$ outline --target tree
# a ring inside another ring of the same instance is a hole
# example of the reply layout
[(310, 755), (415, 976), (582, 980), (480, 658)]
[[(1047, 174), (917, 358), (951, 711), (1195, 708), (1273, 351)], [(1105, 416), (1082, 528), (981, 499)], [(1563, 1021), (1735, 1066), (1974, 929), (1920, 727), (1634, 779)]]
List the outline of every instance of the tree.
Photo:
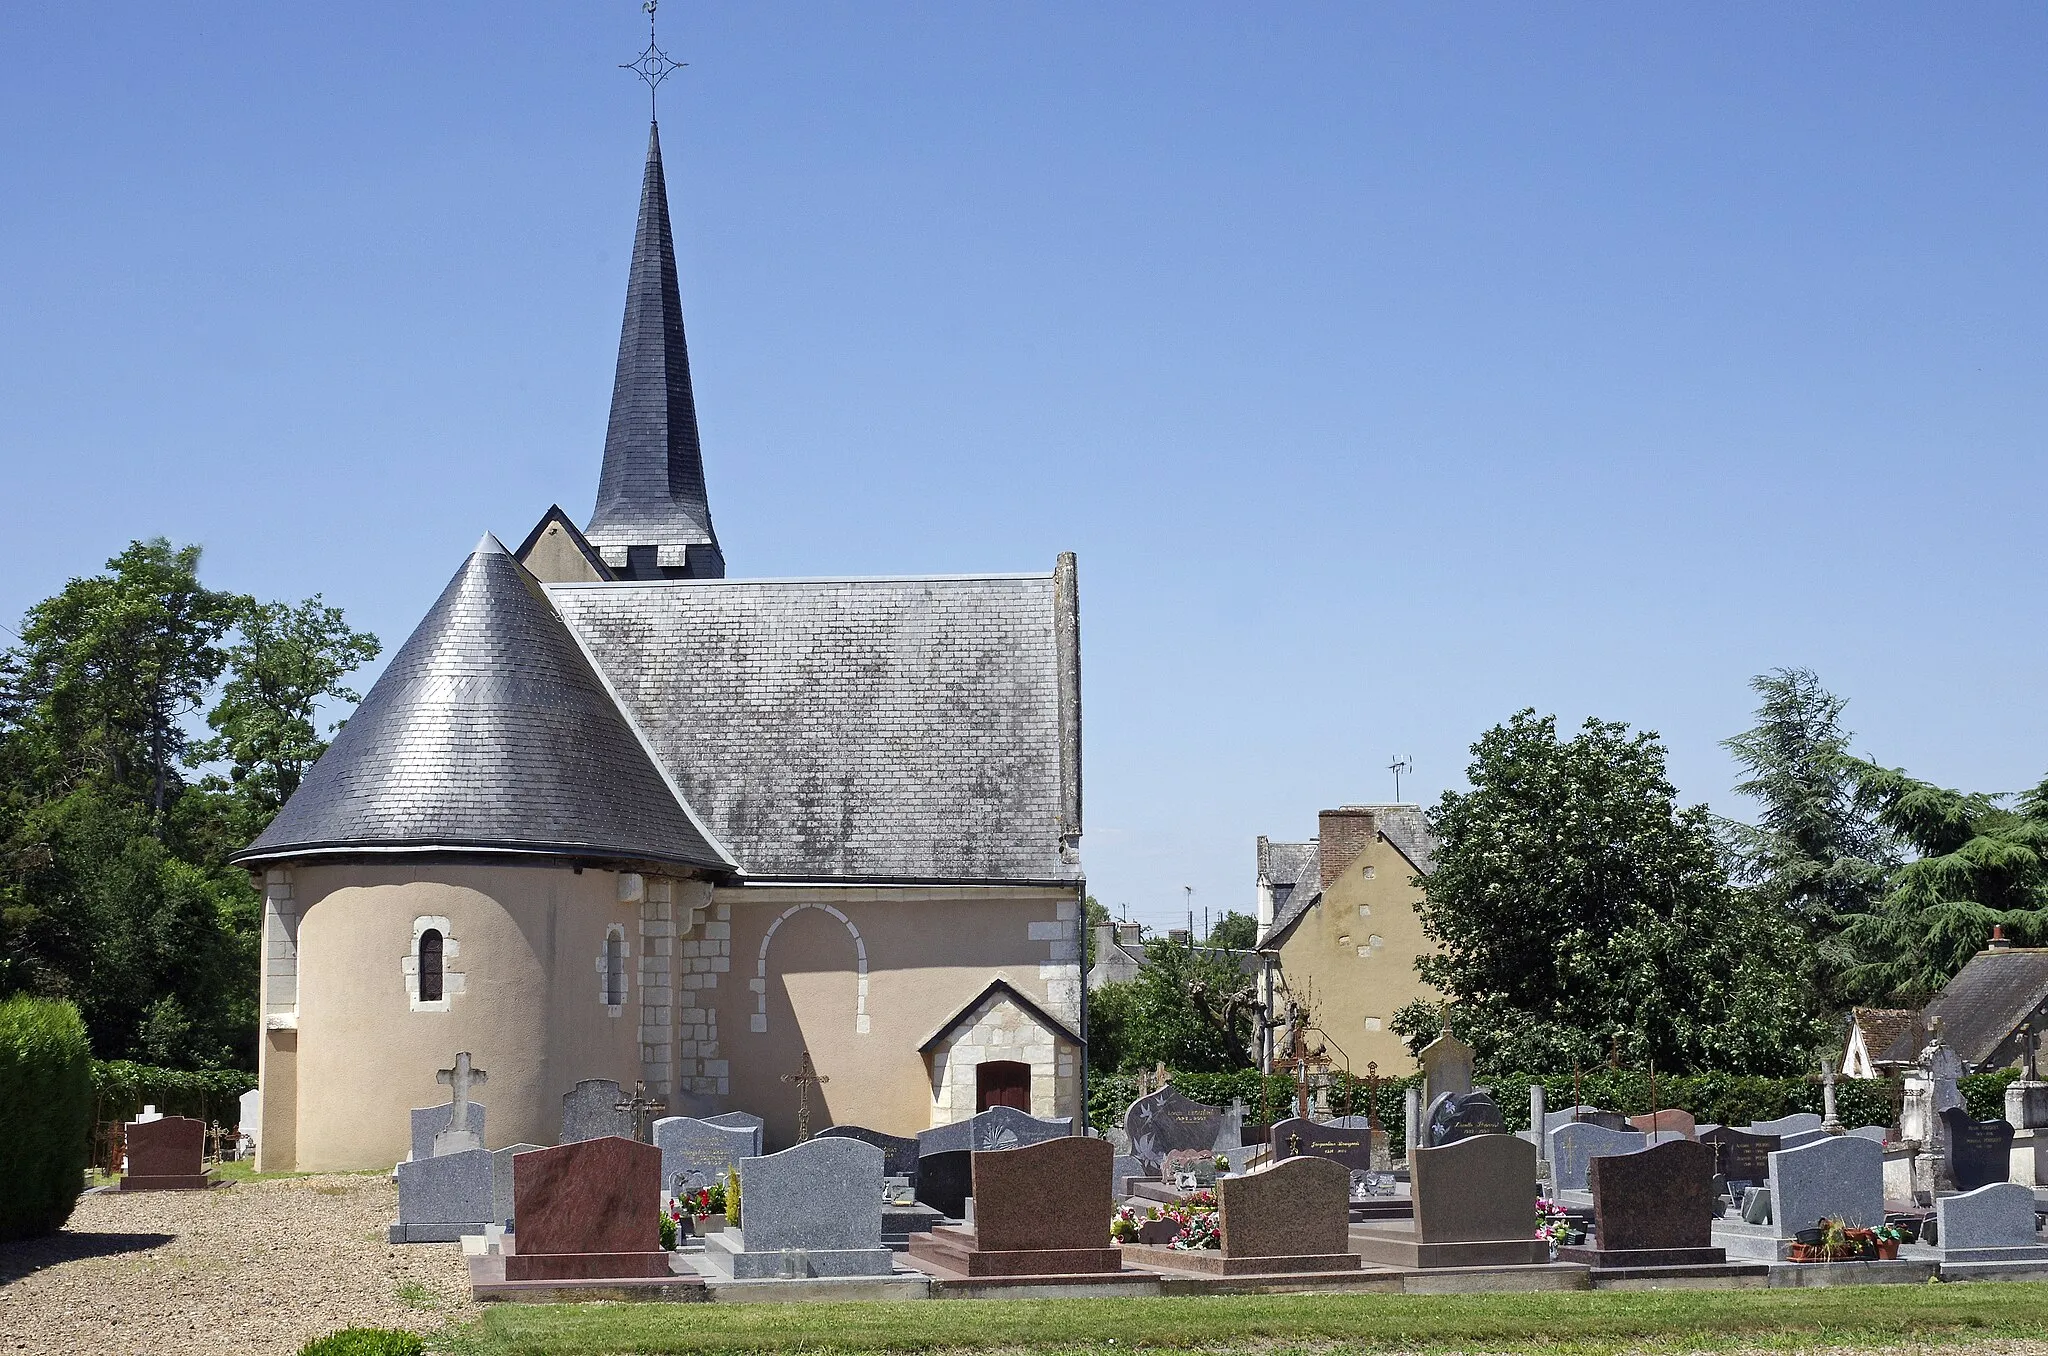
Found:
[[(1425, 931), (1441, 950), (1417, 963), (1423, 979), (1455, 1001), (1454, 1026), (1492, 1069), (1553, 1070), (1607, 1059), (1610, 1052), (1675, 1073), (1713, 1069), (1769, 1075), (1803, 1070), (1821, 1031), (1803, 975), (1800, 931), (1791, 920), (1733, 889), (1706, 807), (1678, 808), (1658, 737), (1610, 721), (1588, 720), (1574, 739), (1559, 741), (1555, 719), (1524, 710), (1474, 744), (1469, 793), (1447, 792), (1427, 816), (1438, 843), (1420, 911)], [(1440, 1029), (1440, 1009), (1418, 1002), (1401, 1009), (1393, 1024), (1417, 1049)]]
[(1176, 1071), (1221, 1072), (1251, 1067), (1257, 1006), (1254, 982), (1227, 958), (1178, 940), (1156, 939), (1145, 944), (1145, 964), (1135, 979), (1100, 987), (1089, 994), (1089, 1052), (1091, 1067), (1100, 1072), (1130, 1072), (1163, 1063)]
[(1237, 950), (1251, 950), (1257, 946), (1258, 923), (1254, 917), (1235, 911), (1228, 911), (1213, 923), (1205, 944), (1213, 948)]
[(317, 720), (321, 702), (359, 702), (359, 695), (342, 683), (348, 674), (376, 657), (381, 648), (375, 635), (350, 629), (341, 611), (317, 595), (298, 604), (239, 599), (236, 642), (227, 652), (229, 676), (206, 720), (217, 735), (194, 748), (197, 758), (229, 762), (231, 779), (261, 829), (296, 789), (305, 772), (328, 746)]
[(1918, 856), (1893, 871), (1875, 911), (1851, 918), (1843, 932), (1858, 959), (1844, 979), (1851, 992), (1869, 1000), (1885, 999), (1918, 1004), (1944, 985), (1990, 938), (1993, 926), (2003, 925), (2013, 940), (2036, 944), (2048, 940), (2048, 780), (2006, 805), (2007, 796), (1944, 789), (1865, 760), (1852, 763), (1860, 804), (1874, 811), (1878, 824), (1905, 842)]
[(1108, 910), (1091, 895), (1086, 895), (1083, 901), (1082, 938), (1083, 948), (1083, 974), (1093, 969), (1096, 962), (1096, 927), (1111, 924), (1112, 920)]
[(1839, 720), (1847, 702), (1827, 692), (1809, 669), (1779, 669), (1752, 679), (1751, 686), (1762, 699), (1754, 728), (1723, 742), (1745, 774), (1736, 791), (1757, 801), (1761, 808), (1756, 825), (1722, 821), (1740, 878), (1760, 902), (1798, 918), (1808, 935), (1816, 982), (1833, 996), (1855, 956), (1840, 931), (1849, 918), (1872, 911), (1897, 856), (1895, 841), (1857, 795), (1857, 763), (1848, 753), (1849, 734)]

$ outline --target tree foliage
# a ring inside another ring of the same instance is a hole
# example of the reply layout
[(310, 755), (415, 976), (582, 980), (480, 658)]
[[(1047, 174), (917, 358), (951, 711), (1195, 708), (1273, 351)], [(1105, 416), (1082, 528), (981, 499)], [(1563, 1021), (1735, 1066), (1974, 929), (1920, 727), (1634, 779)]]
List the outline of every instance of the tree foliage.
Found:
[[(17, 646), (0, 659), (0, 996), (21, 992), (73, 1001), (99, 1054), (174, 1068), (253, 1064), (260, 902), (245, 873), (226, 860), (259, 832), (324, 745), (316, 720), (322, 702), (355, 700), (341, 680), (377, 652), (376, 639), (348, 628), (339, 611), (316, 598), (291, 606), (208, 589), (198, 580), (199, 550), (158, 540), (132, 543), (98, 575), (73, 580), (27, 613)], [(215, 757), (229, 762), (225, 777), (206, 772)], [(202, 709), (214, 737), (195, 736)]]
[(1255, 917), (1236, 911), (1228, 911), (1215, 921), (1206, 940), (1206, 945), (1213, 948), (1240, 950), (1251, 950), (1256, 946), (1258, 927)]
[[(1801, 932), (1791, 919), (1732, 887), (1711, 817), (1704, 807), (1678, 808), (1659, 739), (1615, 723), (1591, 719), (1569, 740), (1558, 739), (1555, 719), (1524, 710), (1474, 744), (1469, 793), (1447, 792), (1427, 817), (1438, 843), (1420, 911), (1425, 930), (1440, 951), (1417, 964), (1423, 980), (1454, 1000), (1453, 1024), (1489, 1067), (1554, 1070), (1620, 1059), (1673, 1072), (1714, 1069), (1764, 1074), (1802, 1072), (1820, 1035), (1812, 992), (1785, 978), (1801, 974)], [(1395, 1026), (1417, 1048), (1440, 1027), (1437, 1007), (1413, 1003), (1396, 1015)]]
[(1250, 1067), (1253, 1061), (1256, 1014), (1255, 985), (1230, 957), (1178, 941), (1157, 938), (1145, 944), (1145, 963), (1135, 979), (1100, 987), (1089, 994), (1089, 1056), (1091, 1067), (1099, 1072), (1127, 1072), (1151, 1068), (1160, 1063), (1177, 1070), (1220, 1072)]

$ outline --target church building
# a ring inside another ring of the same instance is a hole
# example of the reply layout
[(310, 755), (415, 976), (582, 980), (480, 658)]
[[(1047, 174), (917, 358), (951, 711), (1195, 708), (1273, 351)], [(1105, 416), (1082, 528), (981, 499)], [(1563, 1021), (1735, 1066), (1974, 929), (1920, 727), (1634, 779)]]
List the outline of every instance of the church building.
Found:
[(688, 361), (658, 131), (651, 128), (596, 510), (583, 527), (552, 507), (515, 550), (484, 536), (274, 822), (239, 859), (264, 885), (260, 1169), (308, 1171), (385, 1168), (408, 1152), (408, 1109), (446, 1099), (435, 1074), (464, 1050), (484, 1072), (487, 1145), (556, 1142), (563, 1095), (585, 1078), (640, 1084), (679, 1114), (751, 1111), (766, 1118), (769, 1149), (797, 1139), (798, 1072), (806, 1052), (823, 1081), (807, 1085), (813, 1130), (836, 1121), (904, 1135), (1005, 1104), (1048, 1117), (1082, 1109), (1081, 770), (1077, 588), (1071, 554), (1045, 572), (878, 578), (732, 579), (712, 522)]

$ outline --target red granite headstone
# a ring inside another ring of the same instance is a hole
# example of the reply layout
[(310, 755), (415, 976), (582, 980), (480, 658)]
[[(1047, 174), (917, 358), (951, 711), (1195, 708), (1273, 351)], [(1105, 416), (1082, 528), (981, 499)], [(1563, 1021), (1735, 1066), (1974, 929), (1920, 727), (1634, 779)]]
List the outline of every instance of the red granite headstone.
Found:
[(659, 1224), (661, 1154), (658, 1147), (612, 1136), (517, 1154), (512, 1160), (514, 1207), (514, 1252), (505, 1258), (507, 1281), (655, 1277), (669, 1275), (669, 1254), (660, 1249)]
[(1076, 1136), (1062, 1136), (1015, 1149), (971, 1152), (976, 1221), (972, 1226), (936, 1226), (928, 1233), (913, 1233), (908, 1244), (910, 1257), (941, 1272), (976, 1277), (1115, 1275), (1122, 1261), (1109, 1236), (1114, 1151), (1106, 1140)]
[(204, 1166), (205, 1124), (199, 1120), (177, 1116), (168, 1116), (150, 1121), (129, 1123), (125, 1128), (127, 1168), (119, 1186), (121, 1191), (191, 1189), (203, 1189), (213, 1184)]

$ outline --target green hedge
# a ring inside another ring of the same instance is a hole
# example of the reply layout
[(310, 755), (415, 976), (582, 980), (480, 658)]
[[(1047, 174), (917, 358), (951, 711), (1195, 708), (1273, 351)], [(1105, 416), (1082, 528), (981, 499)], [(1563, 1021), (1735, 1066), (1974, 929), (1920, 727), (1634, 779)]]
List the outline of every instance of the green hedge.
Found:
[(73, 1004), (20, 995), (0, 1003), (0, 1240), (33, 1237), (58, 1230), (70, 1216), (83, 1186), (88, 1158), (93, 1109), (90, 1044), (82, 1020)]
[(422, 1356), (425, 1344), (419, 1336), (408, 1331), (374, 1328), (349, 1328), (312, 1341), (300, 1348), (299, 1356)]
[[(1657, 1108), (1687, 1110), (1700, 1122), (1739, 1125), (1823, 1109), (1823, 1090), (1818, 1079), (1771, 1078), (1721, 1073), (1657, 1078), (1654, 1101)], [(1250, 1070), (1228, 1073), (1176, 1073), (1173, 1086), (1191, 1099), (1219, 1107), (1243, 1099), (1249, 1124), (1266, 1124), (1293, 1114), (1296, 1094), (1293, 1079)], [(1601, 1069), (1583, 1073), (1576, 1085), (1583, 1102), (1632, 1116), (1652, 1110), (1652, 1088), (1647, 1072)], [(1836, 1085), (1837, 1116), (1849, 1127), (1897, 1124), (1896, 1081), (1842, 1079)], [(1094, 1076), (1090, 1085), (1089, 1122), (1097, 1129), (1121, 1128), (1124, 1112), (1136, 1095), (1135, 1075)], [(1958, 1086), (1970, 1116), (1984, 1121), (2004, 1116), (2004, 1090), (2017, 1074), (2016, 1069), (1962, 1077)], [(1526, 1073), (1482, 1074), (1478, 1081), (1493, 1090), (1510, 1130), (1528, 1129), (1528, 1090), (1537, 1079)], [(1404, 1090), (1420, 1082), (1420, 1075), (1378, 1081), (1375, 1109), (1397, 1155), (1405, 1152)], [(1367, 1081), (1339, 1073), (1324, 1080), (1323, 1101), (1331, 1115), (1366, 1114)], [(1550, 1110), (1571, 1106), (1575, 1078), (1565, 1074), (1540, 1076)]]
[(256, 1086), (256, 1075), (242, 1070), (175, 1070), (122, 1061), (94, 1062), (91, 1075), (98, 1106), (98, 1121), (132, 1120), (144, 1105), (154, 1105), (162, 1114), (186, 1116), (227, 1125), (239, 1123), (239, 1096)]

